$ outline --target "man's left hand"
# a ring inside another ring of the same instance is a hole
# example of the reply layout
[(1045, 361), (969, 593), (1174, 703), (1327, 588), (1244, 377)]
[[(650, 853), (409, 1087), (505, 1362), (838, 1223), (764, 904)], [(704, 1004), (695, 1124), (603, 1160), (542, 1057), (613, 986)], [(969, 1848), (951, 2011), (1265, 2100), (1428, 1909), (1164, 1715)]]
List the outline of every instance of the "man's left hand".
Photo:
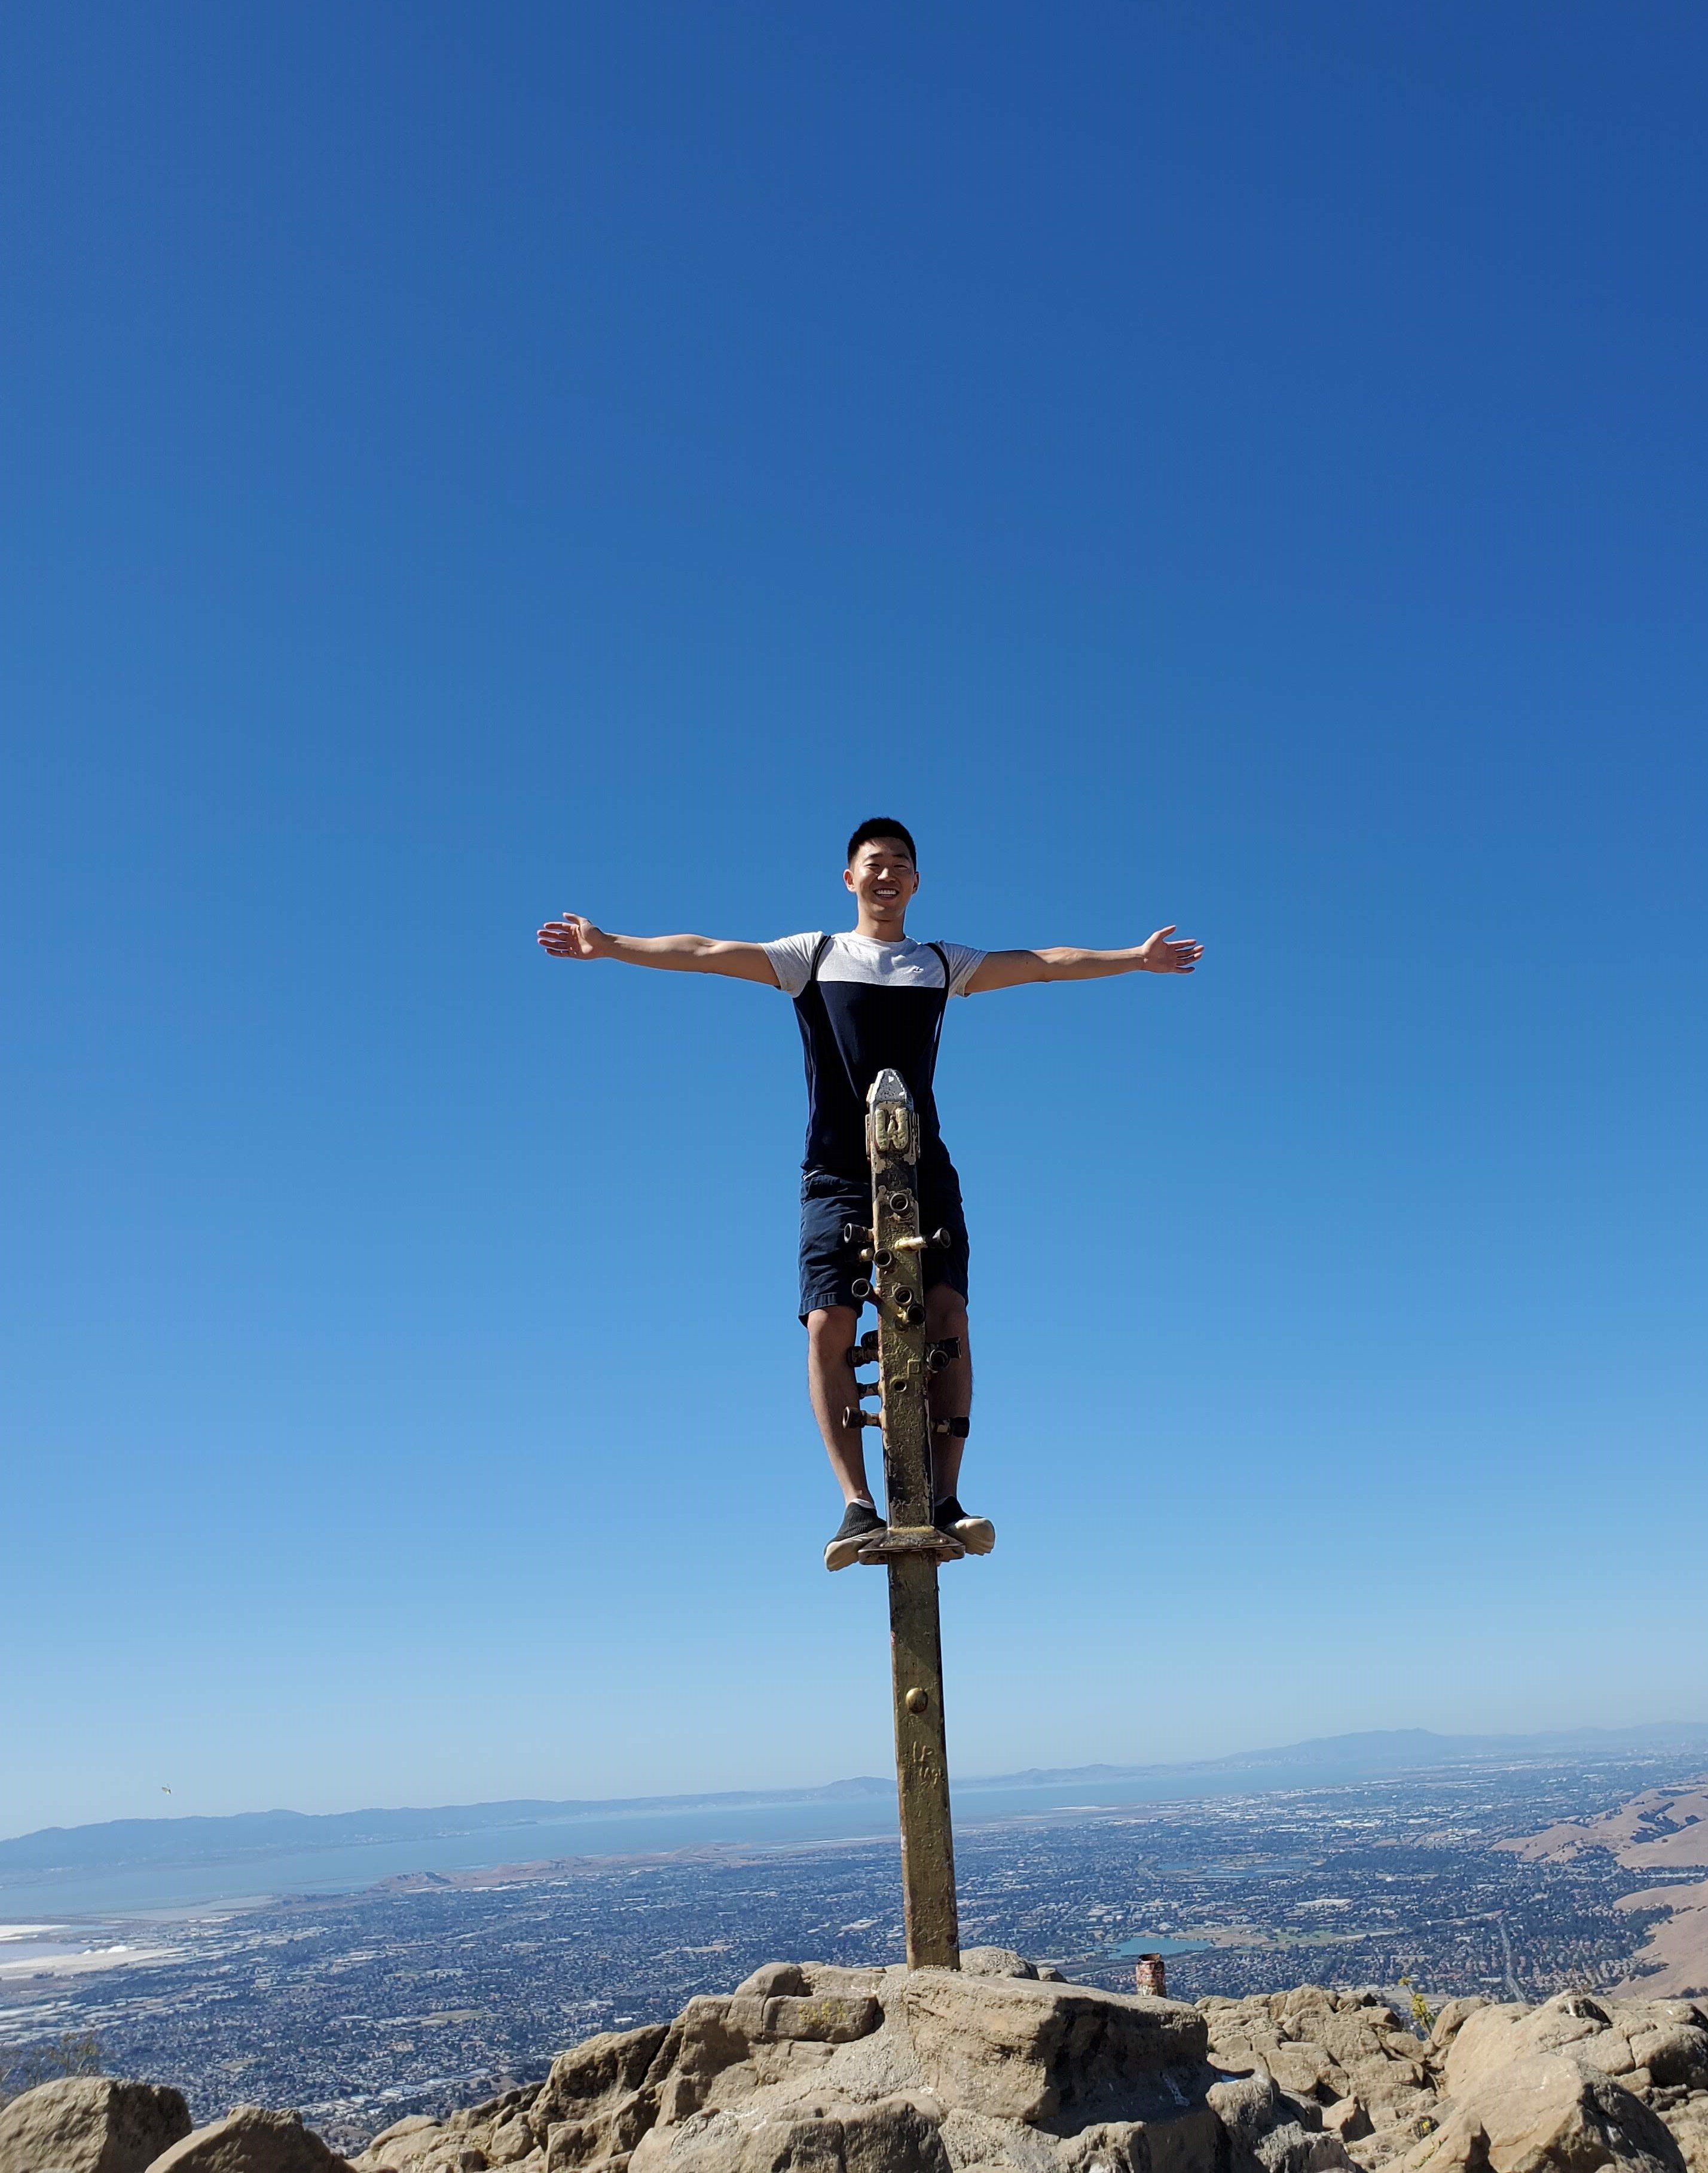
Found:
[(1177, 939), (1173, 924), (1155, 931), (1138, 950), (1142, 970), (1168, 973), (1190, 973), (1203, 954), (1204, 945), (1189, 939)]

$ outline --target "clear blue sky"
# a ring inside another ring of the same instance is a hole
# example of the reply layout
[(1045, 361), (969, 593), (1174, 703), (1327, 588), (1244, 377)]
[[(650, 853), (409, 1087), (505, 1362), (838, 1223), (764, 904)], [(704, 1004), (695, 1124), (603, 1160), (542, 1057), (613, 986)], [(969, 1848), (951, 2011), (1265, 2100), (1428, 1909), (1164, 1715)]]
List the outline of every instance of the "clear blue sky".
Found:
[(979, 1393), (966, 1496), (999, 1522), (998, 1553), (945, 1575), (951, 1749), (962, 1771), (1193, 1755), (1367, 1725), (1515, 1728), (1705, 1716), (1703, 759), (1708, 26), (1686, 5), (67, 5), (13, 19), (0, 132), (5, 189), (6, 1267), (2, 1830), (116, 1815), (809, 1782), (888, 1766), (883, 1583), (818, 1566), (835, 1504), (804, 1400), (793, 1245), (803, 1091), (788, 1002), (757, 988), (547, 962), (532, 930), (568, 906), (623, 930), (762, 936), (843, 923), (841, 840), (878, 806), (913, 821), (926, 877), (913, 932), (982, 945), (1132, 942), (1170, 920), (1210, 946), (1199, 974), (974, 998), (950, 1018), (939, 1090), (969, 1200)]

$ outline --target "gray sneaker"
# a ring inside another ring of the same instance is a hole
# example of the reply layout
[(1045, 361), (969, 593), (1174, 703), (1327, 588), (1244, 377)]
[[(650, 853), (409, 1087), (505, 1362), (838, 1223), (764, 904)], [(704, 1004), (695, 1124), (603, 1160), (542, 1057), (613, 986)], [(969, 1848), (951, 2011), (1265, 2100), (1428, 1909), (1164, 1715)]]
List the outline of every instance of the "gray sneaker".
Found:
[(954, 1496), (937, 1503), (933, 1519), (935, 1527), (956, 1538), (969, 1554), (983, 1556), (993, 1551), (995, 1542), (994, 1525), (988, 1518), (968, 1515)]
[(823, 1550), (826, 1569), (833, 1572), (843, 1570), (856, 1562), (861, 1549), (887, 1529), (885, 1522), (870, 1503), (857, 1500), (849, 1504), (840, 1526)]

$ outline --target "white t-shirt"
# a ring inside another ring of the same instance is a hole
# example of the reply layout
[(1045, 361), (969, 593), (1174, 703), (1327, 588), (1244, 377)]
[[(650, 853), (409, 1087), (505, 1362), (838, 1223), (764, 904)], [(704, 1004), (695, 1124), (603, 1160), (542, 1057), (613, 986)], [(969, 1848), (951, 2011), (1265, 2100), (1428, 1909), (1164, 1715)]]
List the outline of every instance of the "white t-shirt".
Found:
[[(943, 988), (945, 973), (936, 952), (927, 943), (908, 939), (892, 943), (841, 930), (832, 935), (819, 967), (819, 980), (884, 987)], [(822, 930), (787, 936), (762, 945), (783, 989), (792, 1000), (807, 986), (813, 956), (824, 939)], [(948, 994), (965, 996), (968, 984), (986, 955), (983, 951), (946, 942), (941, 946), (949, 965)]]

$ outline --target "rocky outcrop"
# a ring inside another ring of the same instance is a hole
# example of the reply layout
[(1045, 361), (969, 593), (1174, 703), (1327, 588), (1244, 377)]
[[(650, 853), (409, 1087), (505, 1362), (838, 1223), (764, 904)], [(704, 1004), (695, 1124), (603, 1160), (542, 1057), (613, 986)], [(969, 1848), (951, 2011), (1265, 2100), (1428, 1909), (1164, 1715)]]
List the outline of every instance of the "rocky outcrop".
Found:
[(57, 2079), (30, 2089), (0, 2109), (0, 2173), (143, 2173), (168, 2148), (191, 2131), (191, 2121), (183, 2096), (175, 2089), (102, 2077)]
[(927, 2087), (946, 2106), (1018, 2121), (1053, 2132), (1073, 2133), (1102, 2119), (1141, 2116), (1172, 2120), (1183, 2105), (1182, 2083), (1207, 2087), (1205, 2024), (1192, 2009), (1171, 2002), (1127, 1998), (1075, 1987), (1007, 1979), (978, 1980), (946, 1971), (923, 1971), (902, 1976), (892, 1998), (892, 2011)]
[(220, 2122), (193, 2131), (186, 2101), (178, 2090), (105, 2078), (59, 2079), (30, 2089), (0, 2110), (0, 2173), (349, 2173), (348, 2164), (304, 2125), (300, 2114), (240, 2106)]
[(1640, 2173), (1684, 2173), (1679, 2146), (1659, 2117), (1636, 2096), (1577, 2061), (1544, 2053), (1512, 2061), (1484, 2077), (1457, 2101), (1445, 2125), (1407, 2157), (1406, 2165), (1441, 2173), (1527, 2173), (1538, 2167), (1560, 2168), (1562, 2173), (1594, 2173), (1609, 2164)]
[(1351, 2165), (1335, 2134), (1307, 2132), (1267, 2075), (1247, 2097), (1219, 2112), (1214, 2094), (1230, 2080), (1209, 2062), (1205, 2018), (1188, 2005), (1070, 1986), (1006, 1949), (971, 1949), (962, 1971), (860, 1971), (778, 1963), (757, 1972), (728, 1997), (695, 1998), (671, 2025), (598, 2037), (559, 2058), (546, 2082), (438, 2124), (413, 2119), (385, 2132), (356, 2163), (360, 2173), (476, 2173), (500, 2165), (526, 2173), (921, 2173), (1008, 2168), (1017, 2173), (1230, 2173), (1230, 2134), (1263, 2173), (1327, 2173)]
[(1267, 1998), (1204, 2001), (1212, 2059), (1224, 2068), (1245, 2066), (1271, 2079), (1307, 2129), (1317, 2122), (1342, 2138), (1355, 2162), (1374, 2173), (1595, 2173), (1606, 2165), (1639, 2173), (1708, 2173), (1708, 2015), (1696, 2002), (1560, 1996), (1535, 2008), (1457, 1998), (1441, 2009), (1426, 2043), (1374, 1993), (1335, 1994), (1309, 1987)]
[(1444, 2055), (1441, 2133), (1408, 2157), (1408, 2168), (1447, 2173), (1462, 2165), (1479, 2173), (1526, 2173), (1538, 2165), (1588, 2173), (1609, 2162), (1651, 2173), (1708, 2173), (1702, 2143), (1708, 2120), (1708, 2016), (1691, 2001), (1604, 1999), (1568, 1993), (1536, 2009), (1489, 2005), (1465, 2018)]
[(1486, 2006), (1466, 2018), (1445, 2053), (1447, 2089), (1456, 2096), (1512, 2060), (1542, 2053), (1567, 2053), (1637, 2092), (1676, 2089), (1708, 2090), (1708, 2019), (1696, 2003), (1682, 2000), (1605, 1999), (1568, 1993), (1533, 2009), (1514, 2006)]
[(320, 2137), (304, 2127), (300, 2113), (240, 2106), (224, 2119), (192, 2132), (153, 2162), (147, 2173), (349, 2173), (348, 2162), (331, 2150)]
[(1307, 1985), (1284, 1993), (1236, 2000), (1209, 1999), (1199, 2003), (1208, 2023), (1210, 2057), (1220, 2068), (1259, 2070), (1272, 2078), (1307, 2133), (1319, 2127), (1340, 2139), (1357, 2163), (1371, 2169), (1409, 2147), (1436, 2121), (1436, 2096), (1428, 2064), (1431, 2048), (1374, 1992), (1334, 1992)]
[[(1441, 2010), (1426, 2040), (1381, 1995), (1303, 1987), (1272, 1996), (1184, 2003), (1072, 1986), (1006, 1949), (970, 1949), (961, 1972), (773, 1963), (725, 1995), (693, 1998), (672, 2023), (598, 2036), (558, 2056), (547, 2078), (437, 2121), (417, 2115), (388, 2128), (354, 2162), (354, 2173), (1708, 2173), (1708, 2013), (1697, 2001), (1562, 1996), (1534, 2008), (1456, 1998)], [(96, 2079), (45, 2084), (0, 2112), (0, 2173), (352, 2173), (297, 2115), (243, 2108), (193, 2134), (177, 2093)]]

